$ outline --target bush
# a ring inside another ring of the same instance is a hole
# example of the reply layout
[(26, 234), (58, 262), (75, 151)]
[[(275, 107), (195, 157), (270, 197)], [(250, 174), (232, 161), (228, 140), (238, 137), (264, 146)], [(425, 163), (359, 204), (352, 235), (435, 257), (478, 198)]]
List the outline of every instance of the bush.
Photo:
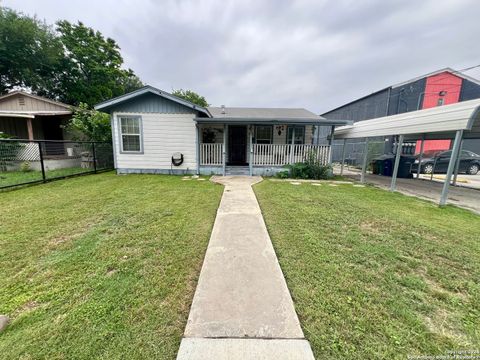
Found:
[(290, 174), (289, 170), (283, 170), (285, 171), (281, 171), (276, 174), (277, 177), (283, 179), (284, 179), (288, 178)]
[(30, 166), (30, 162), (26, 161), (23, 161), (20, 166), (20, 170), (23, 172), (28, 172), (32, 170)]
[(286, 165), (289, 170), (289, 174), (291, 178), (302, 179), (312, 179), (316, 180), (323, 179), (328, 179), (333, 177), (333, 168), (329, 165), (322, 165), (314, 152), (308, 153), (305, 162), (296, 163), (291, 165)]

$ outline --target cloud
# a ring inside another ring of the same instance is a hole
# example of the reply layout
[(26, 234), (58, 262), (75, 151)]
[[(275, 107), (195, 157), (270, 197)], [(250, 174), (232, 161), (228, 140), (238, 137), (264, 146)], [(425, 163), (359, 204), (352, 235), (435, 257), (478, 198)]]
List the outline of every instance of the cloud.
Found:
[[(447, 66), (459, 69), (480, 63), (480, 49), (472, 44), (480, 35), (476, 14), (477, 0), (418, 1), (414, 0), (392, 1), (288, 1), (284, 0), (258, 1), (171, 0), (103, 1), (4, 0), (4, 5), (44, 18), (51, 23), (59, 19), (80, 20), (119, 42), (127, 66), (133, 69), (145, 82), (163, 89), (186, 88), (199, 92), (212, 104), (232, 106), (270, 106), (305, 107), (316, 112), (322, 112), (392, 84)], [(480, 75), (478, 71), (468, 75)]]

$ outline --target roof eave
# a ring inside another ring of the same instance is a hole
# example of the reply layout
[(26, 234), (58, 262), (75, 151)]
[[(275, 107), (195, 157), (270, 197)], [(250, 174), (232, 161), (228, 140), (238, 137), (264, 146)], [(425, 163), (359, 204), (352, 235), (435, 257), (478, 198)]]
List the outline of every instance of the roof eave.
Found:
[(353, 121), (345, 120), (332, 120), (321, 118), (317, 119), (307, 118), (277, 118), (273, 119), (269, 118), (232, 118), (226, 117), (218, 118), (220, 117), (212, 118), (201, 118), (197, 117), (193, 119), (198, 123), (217, 123), (240, 124), (276, 124), (281, 125), (281, 124), (304, 125), (331, 126), (337, 126), (351, 124)]
[(134, 91), (100, 103), (95, 105), (94, 108), (96, 110), (103, 111), (107, 110), (113, 106), (118, 104), (132, 99), (139, 96), (143, 95), (147, 93), (151, 93), (165, 98), (178, 103), (182, 105), (190, 108), (196, 111), (201, 112), (210, 117), (212, 117), (210, 113), (207, 109), (197, 105), (154, 87), (148, 85), (144, 87)]

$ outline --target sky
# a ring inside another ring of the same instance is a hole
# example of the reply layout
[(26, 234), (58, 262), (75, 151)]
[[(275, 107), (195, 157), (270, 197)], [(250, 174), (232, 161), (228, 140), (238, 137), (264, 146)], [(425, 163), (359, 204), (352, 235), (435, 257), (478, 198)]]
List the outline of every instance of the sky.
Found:
[[(380, 0), (376, 1), (316, 0), (129, 0), (0, 0), (0, 4), (31, 15), (35, 15), (51, 24), (58, 20), (80, 21), (118, 42), (126, 67), (133, 69), (143, 82), (167, 91), (180, 88), (193, 90), (204, 96), (211, 105), (263, 107), (303, 107), (320, 114), (355, 99), (386, 87), (444, 67), (451, 67), (458, 70), (480, 64), (480, 24), (478, 20), (479, 0)], [(480, 78), (480, 67), (466, 72), (470, 76)]]

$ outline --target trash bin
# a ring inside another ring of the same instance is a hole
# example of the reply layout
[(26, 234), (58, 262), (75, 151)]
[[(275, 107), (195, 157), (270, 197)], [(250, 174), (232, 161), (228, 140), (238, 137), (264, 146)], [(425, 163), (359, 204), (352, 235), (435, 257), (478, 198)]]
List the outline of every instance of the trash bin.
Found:
[(371, 163), (372, 171), (372, 173), (376, 175), (380, 175), (381, 173), (381, 167), (383, 166), (382, 164), (382, 160), (378, 159), (373, 159)]
[(391, 155), (386, 154), (378, 157), (372, 160), (372, 170), (373, 174), (388, 176), (391, 176), (392, 172), (391, 170), (392, 168), (392, 162), (393, 156)]
[(411, 172), (411, 167), (415, 160), (415, 156), (401, 156), (400, 159), (399, 167), (397, 177), (402, 178), (412, 178), (413, 176)]

